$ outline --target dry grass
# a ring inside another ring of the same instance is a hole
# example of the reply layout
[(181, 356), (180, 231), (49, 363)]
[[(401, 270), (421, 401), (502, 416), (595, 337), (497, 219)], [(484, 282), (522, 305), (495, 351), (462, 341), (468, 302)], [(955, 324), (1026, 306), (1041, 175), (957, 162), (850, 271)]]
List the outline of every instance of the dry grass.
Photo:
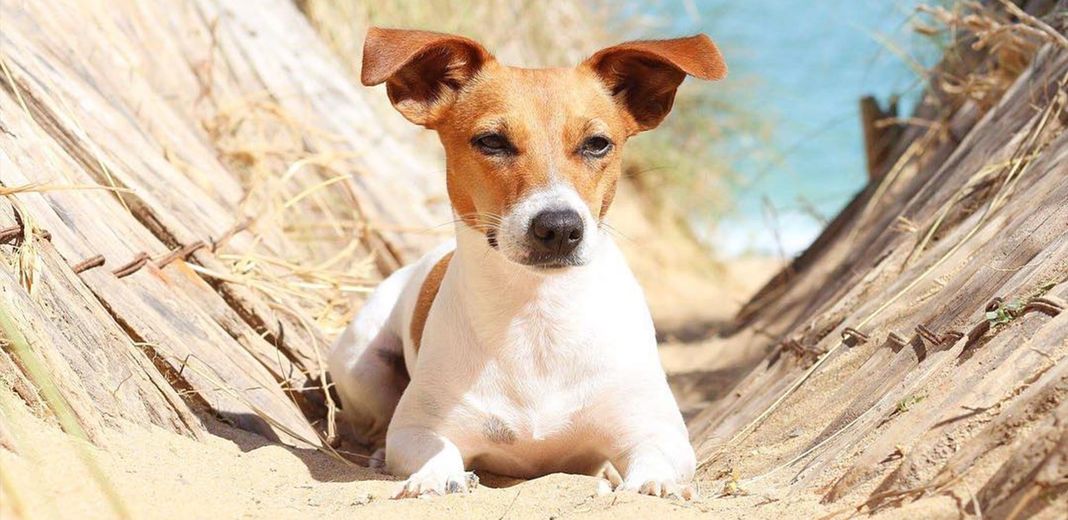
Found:
[(1002, 1), (992, 6), (969, 0), (952, 3), (948, 6), (921, 5), (917, 10), (920, 15), (914, 23), (914, 29), (920, 34), (939, 41), (947, 42), (943, 62), (927, 76), (934, 90), (947, 96), (954, 107), (964, 100), (974, 100), (984, 111), (993, 106), (1030, 62), (1036, 51), (1043, 44), (1049, 42), (1068, 47), (1068, 39), (1042, 21), (1028, 15), (1010, 2)]
[[(971, 1), (947, 1), (918, 6), (911, 25), (915, 33), (937, 48), (943, 61), (927, 69), (919, 68), (918, 73), (927, 85), (930, 93), (926, 101), (937, 105), (936, 114), (931, 119), (891, 118), (877, 122), (877, 127), (905, 123), (926, 128), (925, 133), (909, 145), (881, 179), (875, 193), (861, 213), (861, 220), (866, 219), (874, 207), (913, 161), (926, 155), (929, 150), (949, 138), (947, 119), (966, 102), (974, 102), (982, 113), (994, 106), (1028, 65), (1041, 45), (1050, 42), (1068, 47), (1068, 40), (1044, 22), (1022, 12), (1013, 4), (1002, 0), (994, 7)], [(922, 252), (948, 213), (971, 192), (962, 192), (954, 202), (945, 208), (936, 222), (922, 238), (914, 254)], [(976, 176), (968, 188), (981, 184), (991, 172), (1001, 170), (1000, 166), (993, 165)], [(918, 64), (904, 49), (891, 49), (906, 61)], [(860, 228), (855, 227), (848, 241), (853, 242)]]
[(362, 242), (368, 224), (360, 214), (355, 188), (350, 178), (354, 156), (334, 135), (301, 124), (277, 104), (267, 99), (242, 99), (222, 103), (217, 113), (203, 124), (228, 168), (238, 173), (246, 193), (241, 203), (241, 212), (253, 237), (251, 245), (238, 251), (225, 246), (216, 251), (217, 257), (230, 267), (229, 272), (220, 273), (201, 268), (196, 269), (206, 276), (251, 287), (279, 306), (284, 307), (293, 301), (317, 322), (313, 325), (331, 336), (341, 331), (355, 313), (355, 294), (369, 291), (377, 281), (374, 259)]
[(354, 71), (358, 70), (365, 27), (373, 25), (424, 29), (475, 36), (504, 62), (529, 67), (565, 66), (577, 62), (606, 41), (602, 23), (608, 19), (610, 4), (599, 2), (583, 3), (571, 1), (543, 2), (532, 0), (490, 0), (482, 2), (469, 2), (461, 0), (398, 1), (369, 3), (357, 3), (340, 0), (300, 0), (298, 4), (331, 46)]
[[(356, 152), (328, 132), (302, 124), (277, 103), (265, 97), (218, 102), (215, 116), (201, 122), (227, 167), (238, 174), (246, 194), (239, 208), (253, 239), (237, 248), (224, 245), (215, 254), (230, 270), (221, 273), (198, 265), (189, 266), (204, 277), (248, 287), (261, 294), (275, 311), (295, 318), (313, 339), (317, 330), (329, 339), (338, 335), (352, 320), (363, 298), (357, 296), (370, 292), (378, 281), (379, 273), (366, 239), (374, 225), (363, 217), (352, 174), (358, 172)], [(301, 387), (300, 379), (281, 382), (286, 390), (321, 392), (324, 419), (319, 428), (320, 440), (300, 439), (336, 458), (343, 458), (331, 447), (337, 435), (337, 406), (330, 394), (324, 359), (319, 358), (315, 369), (319, 375), (316, 387)], [(257, 414), (277, 428), (281, 423), (253, 407)], [(219, 387), (240, 398), (240, 392), (221, 383)], [(315, 352), (328, 350), (329, 345), (319, 345)]]

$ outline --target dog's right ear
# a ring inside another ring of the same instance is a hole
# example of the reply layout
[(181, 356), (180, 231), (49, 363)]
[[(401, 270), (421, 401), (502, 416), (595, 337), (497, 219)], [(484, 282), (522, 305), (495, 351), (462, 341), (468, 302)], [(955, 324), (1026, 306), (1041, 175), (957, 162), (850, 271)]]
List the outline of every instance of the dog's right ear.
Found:
[(585, 61), (584, 65), (595, 72), (633, 121), (632, 133), (653, 129), (660, 124), (670, 111), (674, 102), (676, 91), (687, 75), (706, 80), (720, 80), (727, 76), (727, 66), (719, 50), (708, 36), (700, 34), (691, 37), (666, 40), (632, 41), (601, 50)]
[(458, 91), (493, 57), (477, 42), (464, 37), (424, 31), (373, 28), (368, 31), (364, 44), (361, 80), (364, 85), (371, 86), (385, 82), (389, 98), (397, 110), (411, 122), (431, 128), (438, 122), (456, 98)]

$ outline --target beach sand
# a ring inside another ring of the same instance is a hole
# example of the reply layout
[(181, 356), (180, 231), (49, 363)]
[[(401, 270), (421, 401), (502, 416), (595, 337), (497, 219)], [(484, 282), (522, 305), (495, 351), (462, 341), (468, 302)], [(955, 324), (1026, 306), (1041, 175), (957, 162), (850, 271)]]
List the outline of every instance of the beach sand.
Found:
[[(737, 496), (723, 496), (723, 482), (697, 481), (701, 498), (688, 502), (606, 491), (606, 481), (594, 477), (556, 474), (528, 481), (517, 481), (482, 475), (483, 484), (470, 494), (420, 499), (393, 500), (389, 498), (399, 484), (396, 478), (340, 461), (313, 449), (298, 449), (266, 441), (263, 437), (217, 423), (212, 436), (198, 441), (158, 429), (132, 425), (109, 431), (99, 448), (78, 441), (20, 408), (4, 421), (16, 441), (14, 446), (0, 449), (0, 461), (5, 485), (0, 497), (0, 518), (115, 518), (115, 513), (80, 456), (87, 452), (108, 480), (132, 518), (374, 518), (378, 520), (409, 518), (522, 519), (605, 518), (812, 518), (834, 512), (819, 504), (819, 495), (775, 496), (755, 487)], [(926, 500), (884, 514), (904, 518), (920, 509), (927, 518), (953, 517), (957, 506), (946, 497)], [(714, 342), (703, 346), (685, 345), (666, 346), (664, 352), (668, 368), (694, 349), (715, 349)]]

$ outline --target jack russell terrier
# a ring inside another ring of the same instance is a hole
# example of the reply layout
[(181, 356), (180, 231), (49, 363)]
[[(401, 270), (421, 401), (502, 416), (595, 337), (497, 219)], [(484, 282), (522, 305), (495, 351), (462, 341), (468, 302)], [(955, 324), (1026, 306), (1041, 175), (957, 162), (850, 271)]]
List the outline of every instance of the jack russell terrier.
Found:
[(671, 110), (676, 90), (687, 75), (707, 80), (723, 79), (727, 67), (713, 42), (705, 35), (658, 41), (635, 41), (601, 50), (575, 68), (525, 69), (502, 65), (475, 40), (430, 32), (372, 28), (366, 37), (361, 80), (367, 87), (385, 83), (391, 104), (409, 121), (437, 131), (446, 153), (448, 195), (456, 215), (456, 238), (383, 280), (333, 348), (328, 365), (342, 402), (343, 414), (361, 441), (380, 447), (377, 454), (390, 472), (407, 478), (394, 498), (468, 492), (477, 485), (474, 469), (527, 479), (553, 472), (614, 475), (615, 488), (657, 496), (691, 498), (696, 458), (658, 356), (653, 324), (642, 291), (602, 223), (620, 178), (622, 146), (630, 136), (657, 126)]

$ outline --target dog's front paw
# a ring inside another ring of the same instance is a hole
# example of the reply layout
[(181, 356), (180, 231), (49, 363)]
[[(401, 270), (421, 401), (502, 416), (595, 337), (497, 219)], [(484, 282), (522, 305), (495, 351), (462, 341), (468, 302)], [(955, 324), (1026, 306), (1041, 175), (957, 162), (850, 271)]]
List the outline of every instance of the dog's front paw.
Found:
[(474, 490), (478, 485), (480, 479), (472, 472), (465, 472), (449, 475), (436, 472), (418, 472), (407, 479), (394, 495), (393, 499), (408, 498), (416, 498), (457, 493), (468, 493)]
[(633, 482), (625, 482), (616, 488), (616, 491), (631, 491), (647, 495), (665, 498), (676, 499), (680, 499), (688, 501), (698, 498), (698, 494), (693, 486), (689, 484), (678, 484), (674, 480), (666, 479), (660, 480), (656, 479)]

